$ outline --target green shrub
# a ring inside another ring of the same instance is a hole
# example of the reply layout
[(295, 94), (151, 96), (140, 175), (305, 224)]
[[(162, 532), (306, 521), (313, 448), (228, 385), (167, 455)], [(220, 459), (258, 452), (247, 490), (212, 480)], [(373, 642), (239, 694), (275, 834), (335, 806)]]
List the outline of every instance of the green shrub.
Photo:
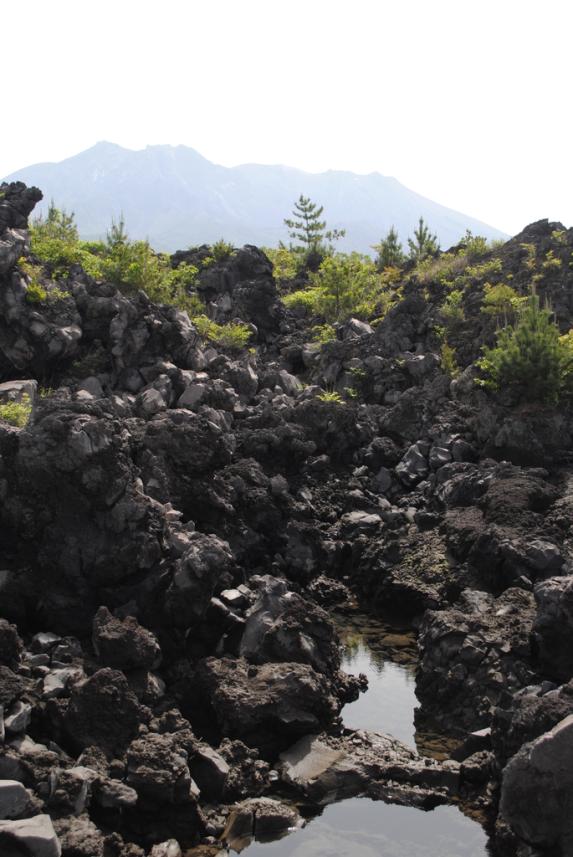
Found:
[(30, 397), (24, 393), (20, 402), (11, 401), (5, 402), (0, 404), (0, 420), (8, 423), (19, 428), (24, 427), (28, 422), (32, 409)]
[(488, 279), (502, 273), (503, 268), (501, 259), (497, 258), (494, 258), (477, 265), (469, 265), (466, 271), (466, 276), (469, 278), (479, 280)]
[(439, 253), (439, 243), (436, 235), (432, 234), (428, 226), (424, 221), (423, 217), (419, 218), (418, 228), (414, 230), (413, 237), (408, 237), (409, 259), (419, 262), (426, 258), (427, 256)]
[(288, 248), (280, 244), (278, 248), (262, 248), (265, 254), (272, 263), (274, 277), (280, 280), (290, 280), (294, 279), (298, 276), (302, 269), (304, 262), (303, 254), (292, 249)]
[(460, 369), (456, 359), (456, 354), (455, 349), (450, 346), (447, 341), (444, 340), (441, 347), (440, 354), (441, 365), (443, 372), (453, 378), (457, 377), (460, 373)]
[(495, 317), (499, 320), (505, 319), (505, 323), (514, 318), (516, 313), (526, 300), (526, 298), (522, 297), (510, 286), (504, 283), (500, 283), (493, 285), (487, 282), (484, 287), (484, 297), (482, 307), (482, 312)]
[(336, 339), (336, 330), (334, 326), (329, 324), (315, 325), (311, 330), (311, 333), (313, 341), (324, 344)]
[(455, 289), (449, 293), (441, 309), (441, 312), (449, 326), (453, 326), (462, 322), (465, 320), (465, 316), (463, 306), (463, 291), (459, 289)]
[(546, 254), (544, 260), (542, 264), (542, 269), (547, 272), (554, 270), (559, 270), (562, 266), (562, 260), (555, 256), (553, 250), (549, 250)]
[(419, 261), (414, 269), (413, 274), (422, 285), (426, 285), (432, 282), (438, 282), (443, 285), (447, 286), (464, 272), (469, 263), (468, 258), (464, 251), (459, 253), (444, 253), (437, 257), (426, 257)]
[(329, 322), (343, 321), (353, 316), (365, 318), (371, 316), (379, 303), (383, 302), (387, 280), (376, 268), (375, 264), (369, 257), (356, 253), (349, 254), (335, 254), (324, 259), (317, 272), (310, 275), (310, 292), (314, 291), (317, 311)]
[(34, 281), (27, 286), (25, 298), (28, 303), (41, 303), (46, 301), (48, 294), (46, 289), (42, 285)]
[(57, 209), (52, 203), (45, 218), (41, 217), (32, 222), (30, 230), (31, 251), (36, 257), (50, 268), (52, 275), (57, 277), (66, 275), (70, 266), (77, 264), (81, 265), (87, 274), (97, 279), (102, 275), (98, 256), (95, 250), (99, 245), (95, 242), (80, 242), (73, 215)]
[(308, 314), (314, 315), (319, 313), (320, 298), (321, 298), (318, 288), (310, 289), (298, 290), (287, 295), (283, 299), (285, 306), (290, 309), (302, 309), (306, 310)]
[(463, 240), (464, 250), (469, 259), (473, 260), (481, 258), (491, 252), (491, 246), (486, 238), (478, 235), (474, 236), (468, 229)]
[(372, 245), (372, 248), (378, 253), (375, 262), (377, 268), (380, 272), (389, 267), (402, 267), (406, 260), (406, 256), (394, 225), (390, 229), (378, 244)]
[(252, 334), (251, 329), (246, 325), (234, 322), (221, 325), (211, 320), (206, 315), (200, 315), (192, 319), (200, 335), (204, 338), (218, 345), (235, 350), (239, 350), (245, 347), (249, 340)]
[(323, 402), (338, 404), (344, 404), (344, 401), (339, 393), (335, 391), (327, 390), (322, 392), (316, 396), (317, 399)]
[(508, 390), (513, 392), (520, 401), (555, 403), (566, 393), (570, 392), (573, 369), (573, 339), (560, 336), (558, 327), (552, 320), (552, 312), (547, 308), (540, 308), (538, 295), (532, 294), (519, 312), (515, 327), (508, 326), (499, 331), (497, 345), (492, 348), (485, 348), (483, 356), (478, 364), (484, 376), (478, 383), (495, 390)]
[(212, 253), (211, 254), (215, 262), (219, 262), (224, 261), (232, 255), (234, 251), (233, 245), (227, 242), (222, 238), (212, 245), (211, 249)]
[(554, 242), (560, 245), (564, 245), (567, 241), (566, 234), (566, 229), (560, 230), (552, 230), (551, 237)]
[(285, 296), (283, 300), (287, 307), (304, 309), (308, 315), (322, 316), (328, 324), (338, 321), (343, 321), (354, 316), (365, 319), (376, 315), (382, 319), (396, 298), (394, 287), (400, 276), (400, 271), (396, 268), (387, 268), (382, 272), (378, 271), (372, 259), (358, 253), (343, 254), (339, 253), (325, 257), (317, 271), (310, 274), (308, 288), (299, 290)]
[(524, 253), (523, 260), (524, 267), (529, 271), (534, 271), (536, 267), (537, 262), (536, 257), (536, 248), (535, 244), (531, 243), (522, 243), (520, 246)]
[(229, 323), (219, 326), (219, 330), (214, 340), (218, 344), (223, 347), (229, 348), (235, 350), (239, 350), (245, 347), (251, 338), (252, 332), (248, 326), (241, 323)]

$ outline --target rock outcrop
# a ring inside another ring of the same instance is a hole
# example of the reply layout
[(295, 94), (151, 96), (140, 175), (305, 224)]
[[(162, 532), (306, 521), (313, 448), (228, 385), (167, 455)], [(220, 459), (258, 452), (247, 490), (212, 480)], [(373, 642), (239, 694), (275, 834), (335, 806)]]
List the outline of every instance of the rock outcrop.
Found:
[[(573, 497), (569, 467), (573, 420), (570, 408), (519, 408), (509, 395), (492, 395), (477, 386), (475, 360), (496, 335), (494, 318), (481, 310), (485, 283), (469, 273), (464, 294), (464, 320), (447, 333), (462, 371), (454, 381), (443, 369), (436, 329), (442, 325), (446, 285), (429, 274), (423, 290), (411, 269), (392, 295), (392, 307), (377, 326), (349, 318), (326, 344), (313, 340), (316, 320), (286, 309), (269, 260), (259, 248), (198, 248), (173, 254), (170, 266), (195, 265), (199, 272), (191, 295), (213, 323), (243, 322), (251, 333), (250, 348), (213, 345), (186, 312), (94, 279), (77, 263), (63, 271), (37, 258), (30, 247), (27, 218), (42, 193), (17, 183), (0, 187), (0, 851), (70, 857), (177, 857), (199, 843), (210, 848), (224, 832), (228, 843), (275, 834), (300, 823), (299, 815), (276, 799), (276, 783), (315, 807), (355, 794), (427, 809), (441, 802), (469, 801), (476, 812), (495, 817), (501, 772), (502, 816), (497, 847), (571, 848), (566, 761), (572, 706)], [(332, 610), (352, 611), (357, 603), (418, 630), (418, 722), (438, 724), (464, 741), (452, 761), (422, 758), (390, 736), (344, 730), (339, 712), (366, 684), (343, 673)], [(522, 294), (529, 288), (523, 242), (563, 262), (543, 268), (537, 291), (551, 302), (563, 333), (573, 322), (572, 232), (542, 221), (486, 256)], [(25, 418), (9, 421), (10, 408), (25, 404)]]

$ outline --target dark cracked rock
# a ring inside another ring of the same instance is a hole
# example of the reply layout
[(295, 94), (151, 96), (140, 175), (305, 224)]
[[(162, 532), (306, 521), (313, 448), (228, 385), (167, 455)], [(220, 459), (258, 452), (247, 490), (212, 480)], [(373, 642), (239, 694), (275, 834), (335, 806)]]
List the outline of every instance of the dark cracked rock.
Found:
[(324, 735), (307, 735), (280, 755), (279, 771), (284, 782), (301, 792), (306, 798), (319, 805), (360, 795), (389, 802), (431, 808), (456, 796), (459, 790), (460, 778), (460, 763), (449, 761), (441, 763), (421, 757), (391, 736), (370, 732), (357, 731), (348, 737), (335, 737)]
[(74, 687), (64, 717), (64, 724), (67, 733), (77, 747), (84, 748), (94, 744), (111, 753), (117, 753), (125, 749), (137, 732), (140, 723), (145, 717), (145, 709), (141, 708), (123, 673), (109, 668), (105, 668), (98, 671), (83, 683)]
[(340, 704), (329, 681), (306, 664), (292, 663), (271, 663), (258, 666), (250, 664), (241, 658), (236, 660), (209, 658), (199, 664), (189, 692), (202, 699), (202, 704), (206, 705), (222, 734), (239, 738), (252, 747), (257, 747), (265, 754), (275, 754), (301, 735), (314, 731), (322, 726), (332, 725), (340, 708)]
[(195, 802), (199, 792), (192, 779), (189, 771), (187, 754), (177, 743), (174, 735), (150, 733), (131, 742), (127, 750), (127, 783), (141, 796), (151, 801), (166, 804), (186, 804)]
[(113, 616), (106, 607), (102, 605), (94, 616), (92, 638), (94, 649), (101, 663), (105, 666), (121, 670), (153, 669), (158, 666), (161, 660), (161, 652), (158, 641), (153, 633), (141, 626), (135, 617), (129, 616), (122, 620)]
[(252, 663), (260, 664), (270, 661), (278, 661), (306, 663), (318, 672), (332, 675), (338, 671), (340, 664), (340, 655), (338, 642), (334, 627), (323, 610), (290, 591), (286, 582), (267, 576), (261, 579), (257, 600), (248, 612), (239, 650), (240, 654)]
[(533, 631), (540, 662), (544, 671), (549, 677), (561, 681), (566, 681), (573, 677), (573, 576), (549, 578), (535, 587), (535, 598), (537, 610)]
[(422, 620), (418, 642), (421, 655), (416, 678), (417, 694), (425, 714), (429, 713), (449, 729), (471, 731), (489, 726), (494, 706), (510, 706), (513, 693), (534, 682), (537, 676), (533, 668), (530, 638), (534, 617), (533, 595), (520, 589), (508, 589), (498, 598), (483, 592), (465, 590), (455, 606), (441, 611), (429, 611)]
[(520, 839), (531, 845), (549, 851), (553, 848), (561, 855), (570, 854), (573, 846), (573, 715), (570, 715), (534, 741), (524, 746), (510, 761), (503, 772), (500, 806), (501, 816), (508, 822)]
[(497, 708), (494, 713), (491, 736), (493, 748), (500, 763), (504, 764), (526, 743), (532, 741), (551, 729), (568, 716), (573, 714), (573, 681), (556, 688), (549, 681), (537, 686), (527, 687), (513, 696), (511, 707), (506, 709)]

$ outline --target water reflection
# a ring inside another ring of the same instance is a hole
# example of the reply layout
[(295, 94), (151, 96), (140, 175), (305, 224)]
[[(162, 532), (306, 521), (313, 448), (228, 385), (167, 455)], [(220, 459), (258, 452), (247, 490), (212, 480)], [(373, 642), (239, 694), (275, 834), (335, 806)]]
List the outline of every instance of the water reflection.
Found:
[[(441, 806), (428, 813), (419, 809), (354, 798), (327, 807), (304, 828), (274, 842), (250, 844), (244, 853), (249, 857), (484, 857), (488, 854), (487, 837), (481, 825), (467, 817), (455, 806)], [(350, 616), (334, 617), (344, 646), (342, 669), (354, 674), (365, 673), (369, 681), (368, 690), (342, 709), (342, 719), (346, 727), (388, 733), (425, 755), (440, 757), (449, 756), (452, 745), (450, 737), (431, 732), (422, 734), (414, 728), (414, 713), (418, 703), (415, 693), (415, 674), (417, 655), (415, 635), (411, 631), (393, 628), (369, 615), (354, 613)]]
[(342, 668), (349, 673), (365, 673), (369, 682), (368, 690), (360, 696), (358, 700), (345, 706), (342, 712), (343, 724), (349, 728), (382, 732), (390, 734), (407, 744), (415, 748), (414, 710), (418, 703), (415, 693), (415, 639), (413, 634), (398, 633), (372, 620), (355, 620), (350, 627), (347, 623), (339, 629), (344, 646)]
[(358, 700), (345, 706), (342, 711), (343, 724), (349, 728), (383, 732), (394, 736), (421, 754), (439, 759), (448, 758), (460, 742), (451, 736), (439, 732), (433, 724), (424, 721), (415, 710), (419, 704), (415, 692), (415, 674), (418, 654), (415, 634), (410, 630), (392, 626), (374, 617), (354, 611), (350, 616), (335, 617), (338, 632), (343, 644), (342, 668), (352, 674), (363, 673), (367, 676), (369, 683), (366, 693), (361, 694)]
[(485, 834), (481, 826), (467, 818), (455, 806), (441, 806), (430, 812), (357, 798), (327, 807), (321, 816), (312, 821), (306, 828), (276, 842), (264, 844), (254, 843), (247, 850), (248, 857), (483, 857), (487, 854)]

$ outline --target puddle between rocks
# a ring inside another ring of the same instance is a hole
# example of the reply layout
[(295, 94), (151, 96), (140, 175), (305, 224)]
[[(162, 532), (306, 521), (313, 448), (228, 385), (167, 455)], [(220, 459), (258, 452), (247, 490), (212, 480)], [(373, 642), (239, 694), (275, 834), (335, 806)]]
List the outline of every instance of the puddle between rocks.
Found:
[(368, 690), (354, 702), (346, 705), (341, 714), (345, 727), (353, 729), (361, 729), (389, 734), (416, 750), (419, 754), (439, 759), (449, 758), (460, 742), (448, 735), (432, 729), (430, 723), (423, 727), (415, 724), (415, 710), (419, 704), (415, 692), (415, 675), (418, 656), (415, 634), (411, 631), (392, 626), (375, 617), (354, 610), (350, 615), (337, 615), (333, 617), (343, 644), (342, 669), (351, 674), (364, 673), (368, 679)]
[(418, 703), (415, 694), (416, 641), (413, 634), (394, 630), (372, 618), (359, 614), (350, 618), (342, 617), (336, 622), (343, 645), (342, 669), (351, 674), (364, 673), (368, 679), (368, 689), (355, 701), (344, 706), (341, 714), (345, 727), (388, 733), (415, 749), (414, 710)]
[(429, 812), (365, 799), (353, 798), (325, 808), (324, 812), (305, 827), (278, 841), (267, 843), (254, 843), (242, 853), (248, 857), (483, 857), (487, 854), (485, 833), (480, 825), (464, 816), (455, 806), (441, 806)]
[[(381, 857), (484, 857), (489, 854), (486, 834), (480, 824), (464, 815), (456, 806), (440, 806), (430, 811), (356, 798), (329, 805), (302, 829), (274, 842), (254, 842), (242, 852), (248, 857)], [(418, 703), (415, 693), (416, 641), (413, 633), (395, 629), (372, 617), (357, 612), (347, 616), (334, 616), (344, 648), (341, 668), (353, 674), (364, 673), (369, 679), (368, 690), (341, 710), (345, 727), (388, 733), (414, 748), (421, 754), (442, 757), (448, 756), (452, 743), (449, 737), (430, 732), (415, 732), (414, 711)]]

